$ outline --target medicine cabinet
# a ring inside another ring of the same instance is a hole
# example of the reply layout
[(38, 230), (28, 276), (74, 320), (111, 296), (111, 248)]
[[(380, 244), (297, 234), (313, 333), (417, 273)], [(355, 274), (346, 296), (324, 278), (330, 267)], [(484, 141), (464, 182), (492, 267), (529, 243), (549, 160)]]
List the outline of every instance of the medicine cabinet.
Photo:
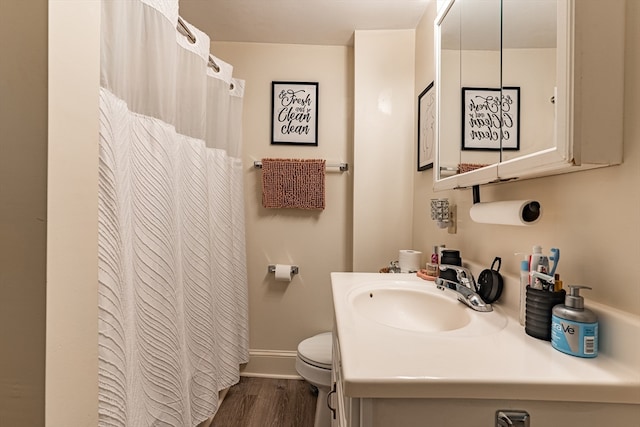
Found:
[(488, 183), (544, 176), (618, 164), (622, 162), (624, 55), (624, 0), (601, 1), (595, 0), (448, 0), (435, 20), (437, 113), (436, 118), (436, 153), (434, 161), (434, 190), (468, 187)]

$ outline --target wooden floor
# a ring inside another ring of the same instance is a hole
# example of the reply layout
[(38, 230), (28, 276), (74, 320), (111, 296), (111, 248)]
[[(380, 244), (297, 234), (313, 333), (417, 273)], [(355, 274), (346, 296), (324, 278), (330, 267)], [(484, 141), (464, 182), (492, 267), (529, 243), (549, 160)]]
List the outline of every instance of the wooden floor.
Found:
[(229, 390), (213, 420), (211, 427), (313, 427), (315, 414), (316, 396), (312, 392), (308, 383), (301, 380), (293, 380), (241, 377), (240, 382)]

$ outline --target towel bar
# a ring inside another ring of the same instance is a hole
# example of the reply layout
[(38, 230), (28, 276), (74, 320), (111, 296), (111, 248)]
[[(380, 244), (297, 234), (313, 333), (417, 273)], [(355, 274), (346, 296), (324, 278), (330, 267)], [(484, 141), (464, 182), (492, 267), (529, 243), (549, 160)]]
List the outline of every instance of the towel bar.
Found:
[[(348, 163), (339, 163), (331, 164), (327, 163), (325, 168), (339, 168), (339, 170), (343, 172), (349, 170)], [(262, 162), (260, 161), (254, 161), (254, 168), (262, 168)]]

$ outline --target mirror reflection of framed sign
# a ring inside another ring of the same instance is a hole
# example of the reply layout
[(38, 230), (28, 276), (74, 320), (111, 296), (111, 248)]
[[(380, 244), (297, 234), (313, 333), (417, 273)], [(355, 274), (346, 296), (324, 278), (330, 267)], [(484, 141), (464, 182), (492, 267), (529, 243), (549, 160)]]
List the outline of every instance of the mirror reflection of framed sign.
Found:
[(318, 82), (292, 82), (272, 81), (272, 131), (271, 144), (290, 144), (318, 146)]
[(498, 88), (478, 88), (462, 87), (462, 150), (519, 150), (520, 87), (503, 87), (502, 91)]
[(418, 97), (418, 158), (417, 170), (422, 171), (433, 167), (435, 147), (435, 120), (436, 108), (434, 84), (432, 81), (423, 92)]

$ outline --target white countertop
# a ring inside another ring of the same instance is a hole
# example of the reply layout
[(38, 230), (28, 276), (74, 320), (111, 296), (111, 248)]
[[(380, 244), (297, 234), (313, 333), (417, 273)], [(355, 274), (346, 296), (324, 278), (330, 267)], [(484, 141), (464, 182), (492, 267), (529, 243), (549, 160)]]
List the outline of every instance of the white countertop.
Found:
[[(518, 321), (495, 304), (494, 310), (508, 319), (505, 328), (477, 336), (462, 336), (454, 334), (433, 334), (397, 329), (373, 322), (355, 313), (348, 303), (348, 292), (372, 282), (407, 280), (409, 286), (423, 287), (436, 285), (412, 274), (347, 273), (331, 273), (336, 324), (335, 329), (339, 339), (344, 394), (350, 397), (472, 398), (619, 403), (640, 404), (640, 355), (629, 359), (639, 362), (634, 367), (600, 351), (598, 357), (589, 359), (570, 356), (553, 349), (550, 342), (528, 336)], [(640, 336), (635, 334), (625, 338), (638, 341)]]

